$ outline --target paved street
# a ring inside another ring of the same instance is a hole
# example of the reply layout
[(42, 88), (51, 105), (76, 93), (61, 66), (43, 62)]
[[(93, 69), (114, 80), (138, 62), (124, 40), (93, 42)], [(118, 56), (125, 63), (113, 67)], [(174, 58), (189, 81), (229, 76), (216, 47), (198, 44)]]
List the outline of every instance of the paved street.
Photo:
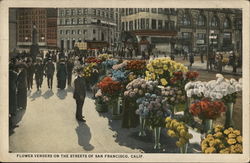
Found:
[[(18, 123), (19, 127), (15, 128), (14, 132), (10, 137), (10, 152), (64, 152), (68, 153), (87, 152), (119, 152), (119, 153), (123, 152), (127, 153), (131, 152), (135, 153), (140, 152), (178, 152), (173, 139), (166, 137), (165, 130), (162, 131), (161, 141), (162, 145), (162, 150), (158, 151), (153, 150), (153, 146), (154, 144), (152, 132), (147, 132), (148, 136), (142, 138), (137, 136), (139, 128), (127, 129), (121, 128), (121, 120), (111, 120), (109, 113), (105, 113), (99, 114), (95, 109), (94, 101), (91, 98), (87, 97), (84, 105), (84, 113), (87, 123), (77, 122), (75, 118), (75, 102), (72, 96), (72, 88), (68, 88), (64, 91), (58, 91), (56, 87), (56, 78), (54, 77), (53, 91), (49, 91), (47, 87), (47, 80), (44, 78), (42, 89), (40, 93), (35, 91), (35, 84), (28, 98), (28, 105), (26, 111), (19, 111), (15, 121)], [(194, 132), (196, 139), (192, 140), (193, 145), (190, 145), (189, 152), (194, 152), (193, 147), (196, 152), (199, 147), (196, 143), (199, 142), (199, 135)]]
[[(28, 105), (26, 111), (19, 111), (15, 121), (19, 125), (10, 136), (10, 151), (15, 152), (64, 152), (68, 153), (87, 152), (120, 152), (131, 152), (135, 153), (140, 152), (162, 152), (166, 153), (178, 152), (173, 139), (166, 136), (164, 128), (161, 137), (162, 150), (158, 151), (153, 150), (154, 142), (152, 132), (148, 131), (146, 137), (137, 137), (139, 128), (125, 129), (121, 127), (121, 120), (111, 120), (110, 113), (98, 113), (95, 109), (94, 100), (90, 99), (91, 95), (89, 94), (85, 101), (84, 108), (84, 113), (87, 123), (77, 122), (75, 118), (75, 102), (72, 96), (73, 88), (67, 88), (63, 91), (57, 90), (56, 85), (56, 77), (54, 77), (53, 86), (53, 91), (49, 91), (47, 87), (47, 79), (44, 78), (43, 84), (41, 92), (36, 92), (36, 86), (34, 80), (33, 90), (29, 93), (28, 100)], [(199, 147), (200, 135), (197, 133), (191, 130), (194, 136), (188, 150), (190, 152), (199, 152)], [(198, 80), (210, 80), (215, 77), (215, 73), (210, 73), (203, 71)], [(240, 114), (236, 117), (242, 116), (241, 103), (241, 99), (237, 101), (238, 105), (235, 114)], [(241, 128), (241, 123), (236, 122), (238, 127)], [(218, 122), (224, 122), (223, 118)], [(238, 117), (235, 121), (239, 120)], [(230, 75), (226, 77), (232, 77)]]

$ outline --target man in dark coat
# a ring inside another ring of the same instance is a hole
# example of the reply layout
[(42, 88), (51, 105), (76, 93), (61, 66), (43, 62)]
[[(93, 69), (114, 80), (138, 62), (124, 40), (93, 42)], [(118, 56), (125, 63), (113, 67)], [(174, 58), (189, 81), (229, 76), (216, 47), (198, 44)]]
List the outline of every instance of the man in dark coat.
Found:
[(33, 81), (34, 71), (34, 64), (32, 63), (32, 59), (30, 58), (28, 58), (27, 63), (27, 78), (28, 90), (32, 89), (33, 85)]
[(83, 116), (82, 115), (82, 110), (84, 103), (86, 95), (86, 87), (85, 80), (82, 76), (81, 78), (81, 71), (79, 68), (77, 71), (77, 75), (78, 75), (76, 79), (74, 81), (74, 90), (73, 97), (76, 101), (76, 119), (79, 121), (86, 122), (83, 118), (85, 117)]
[(60, 59), (60, 64), (59, 62), (57, 74), (58, 85), (57, 87), (61, 89), (64, 89), (66, 87), (67, 71), (66, 65), (64, 61), (64, 59)]
[(38, 60), (37, 58), (37, 63), (35, 65), (35, 78), (37, 87), (37, 91), (39, 91), (40, 87), (41, 88), (43, 80), (44, 71), (44, 67), (42, 63), (42, 59), (40, 57)]
[(17, 76), (18, 78), (17, 72), (16, 72), (13, 64), (10, 64), (9, 69), (9, 113), (10, 117), (9, 122), (10, 122), (9, 125), (11, 128), (13, 124), (12, 121), (13, 117), (16, 115), (17, 109)]
[(54, 73), (55, 71), (55, 67), (50, 57), (48, 60), (48, 61), (45, 66), (45, 72), (47, 77), (48, 87), (48, 88), (52, 90), (53, 80)]
[(68, 86), (71, 86), (72, 77), (72, 73), (74, 66), (73, 60), (70, 58), (67, 63), (67, 73), (68, 77), (67, 75), (68, 79)]
[(18, 67), (19, 74), (17, 80), (17, 105), (18, 109), (26, 109), (27, 103), (27, 75), (26, 66), (23, 62), (22, 64), (19, 64)]
[(190, 67), (192, 67), (192, 65), (194, 62), (194, 54), (191, 52), (189, 56)]

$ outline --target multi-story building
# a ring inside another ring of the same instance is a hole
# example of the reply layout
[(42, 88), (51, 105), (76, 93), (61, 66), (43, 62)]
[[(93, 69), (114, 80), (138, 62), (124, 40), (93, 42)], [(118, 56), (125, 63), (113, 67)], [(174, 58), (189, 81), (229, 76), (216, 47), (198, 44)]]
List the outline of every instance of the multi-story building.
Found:
[(58, 18), (57, 25), (58, 23), (57, 38), (57, 44), (59, 48), (66, 49), (73, 49), (76, 42), (85, 42), (89, 41), (96, 42), (105, 42), (111, 47), (114, 43), (118, 41), (119, 33), (119, 17), (118, 10), (111, 8), (59, 8), (58, 11)]
[(9, 11), (9, 51), (12, 52), (16, 49), (17, 41), (16, 37), (17, 35), (17, 16), (16, 9), (12, 8), (10, 8)]
[[(122, 18), (121, 16), (122, 26), (122, 31), (129, 31), (136, 35), (137, 39), (139, 43), (146, 39), (149, 43), (154, 45), (155, 48), (162, 51), (168, 52), (170, 53), (173, 48), (172, 38), (177, 36), (176, 25), (177, 20), (176, 13), (177, 15), (176, 9), (162, 8), (123, 8), (124, 9), (121, 9)], [(144, 51), (146, 47), (142, 45), (140, 51)]]
[(211, 48), (216, 50), (223, 51), (235, 50), (241, 53), (241, 25), (242, 19), (241, 10), (231, 9), (178, 9), (177, 20), (178, 37), (177, 38), (177, 48), (182, 49), (186, 51), (200, 51), (204, 50), (205, 51), (208, 47), (211, 51)]
[(121, 19), (122, 23), (122, 31), (129, 31), (133, 33), (137, 36), (138, 42), (144, 37), (159, 50), (169, 53), (176, 49), (183, 50), (188, 52), (193, 51), (200, 51), (212, 48), (223, 51), (235, 50), (240, 53), (242, 40), (241, 35), (241, 30), (242, 14), (241, 10), (233, 9), (192, 9), (146, 8), (125, 8), (121, 10), (122, 15)]
[(56, 18), (57, 14), (56, 13), (56, 9), (36, 8), (19, 8), (17, 11), (17, 45), (20, 49), (24, 48), (25, 49), (29, 49), (29, 48), (32, 43), (32, 36), (33, 26), (35, 25), (36, 27), (38, 36), (36, 42), (37, 40), (38, 45), (41, 49), (54, 48), (56, 44), (52, 43), (56, 41)]

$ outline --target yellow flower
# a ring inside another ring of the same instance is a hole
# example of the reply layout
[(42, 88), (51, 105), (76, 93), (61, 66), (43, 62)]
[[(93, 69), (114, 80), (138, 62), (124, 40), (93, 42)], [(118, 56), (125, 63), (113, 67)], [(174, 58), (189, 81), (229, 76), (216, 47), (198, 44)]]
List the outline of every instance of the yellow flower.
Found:
[(227, 143), (231, 145), (236, 143), (236, 140), (234, 139), (229, 139), (228, 138)]
[(236, 134), (231, 133), (229, 134), (228, 135), (229, 140), (231, 138), (236, 138)]
[(167, 83), (166, 79), (163, 78), (160, 80), (162, 85), (165, 86), (166, 86), (168, 82)]
[(184, 138), (180, 137), (179, 140), (182, 145), (183, 145), (187, 142), (186, 141)]
[(238, 143), (242, 143), (242, 136), (237, 136), (237, 138), (236, 139)]
[(231, 153), (242, 153), (242, 151), (243, 149), (241, 144), (235, 144), (237, 145), (233, 145), (229, 148), (231, 149)]
[(177, 127), (177, 131), (179, 132), (183, 129), (185, 128), (183, 127), (185, 126), (181, 125)]
[(221, 138), (223, 136), (222, 132), (217, 132), (213, 135), (217, 138)]
[(225, 148), (225, 145), (223, 144), (219, 144), (219, 148), (221, 149)]
[(187, 133), (183, 128), (180, 132), (180, 136), (185, 137), (185, 136)]
[(179, 140), (178, 142), (177, 140), (176, 145), (177, 147), (181, 147), (182, 146)]
[(230, 132), (227, 128), (225, 131), (224, 129), (224, 134), (228, 135)]
[(163, 70), (167, 71), (166, 70), (168, 69), (167, 65), (163, 65)]
[(152, 72), (151, 77), (154, 81), (156, 78), (156, 77), (155, 73), (153, 73)]
[(239, 130), (235, 130), (232, 132), (238, 136), (240, 135), (240, 131)]
[(219, 125), (217, 125), (214, 130), (216, 132), (220, 132), (223, 128), (223, 126)]
[(221, 150), (220, 151), (221, 154), (226, 154), (230, 153), (230, 149), (229, 148), (226, 148)]
[(169, 117), (168, 116), (165, 120), (165, 122), (170, 122), (172, 119)]
[(213, 140), (211, 141), (209, 141), (209, 145), (210, 147), (214, 147), (216, 144), (217, 143)]
[(217, 150), (213, 147), (208, 147), (207, 149), (206, 147), (205, 153), (213, 153)]
[(160, 74), (164, 74), (162, 73), (164, 72), (161, 68), (158, 73)]
[(172, 130), (169, 129), (167, 133), (170, 137), (175, 137), (176, 135), (176, 133)]
[(208, 138), (213, 138), (213, 135), (212, 134), (208, 134), (207, 137)]

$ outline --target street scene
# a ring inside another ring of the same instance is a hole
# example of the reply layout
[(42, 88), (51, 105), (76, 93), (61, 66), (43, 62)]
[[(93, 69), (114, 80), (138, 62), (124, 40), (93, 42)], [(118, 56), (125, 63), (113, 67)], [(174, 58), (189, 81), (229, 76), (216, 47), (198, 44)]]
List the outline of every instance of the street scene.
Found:
[(9, 152), (14, 153), (30, 152), (35, 153), (171, 153), (242, 153), (242, 49), (242, 11), (238, 9), (203, 9), (159, 8), (9, 8), (9, 15), (9, 122)]

